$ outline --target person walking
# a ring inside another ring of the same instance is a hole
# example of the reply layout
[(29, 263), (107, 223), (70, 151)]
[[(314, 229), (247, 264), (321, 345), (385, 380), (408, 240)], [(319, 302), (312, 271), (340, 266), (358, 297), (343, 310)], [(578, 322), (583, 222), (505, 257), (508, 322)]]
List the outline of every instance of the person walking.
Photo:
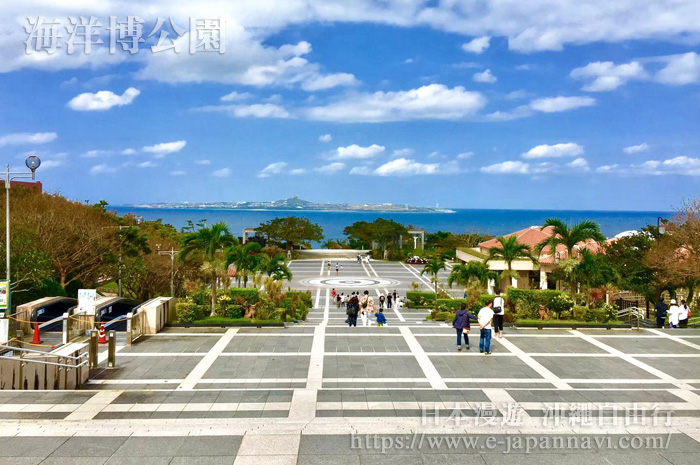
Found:
[(335, 300), (337, 295), (337, 291), (333, 288), (332, 287), (331, 294), (331, 299), (334, 300)]
[(680, 307), (681, 311), (679, 319), (679, 326), (682, 328), (687, 328), (689, 318), (691, 313), (689, 308), (684, 299), (681, 299), (681, 303)]
[(396, 290), (394, 290), (393, 293), (393, 299), (395, 303), (397, 300), (398, 295)]
[(669, 310), (668, 308), (669, 327), (673, 329), (678, 329), (681, 312), (681, 310), (677, 303), (675, 299), (671, 299), (670, 304), (671, 304)]
[(375, 306), (374, 301), (370, 295), (369, 296), (369, 291), (365, 290), (363, 296), (360, 301), (360, 309), (362, 322), (363, 326), (370, 326), (371, 322), (371, 315), (375, 310)]
[(327, 270), (330, 274), (331, 268), (331, 262), (329, 261), (327, 265)]
[(501, 339), (502, 338), (503, 332), (503, 328), (505, 307), (505, 303), (504, 299), (500, 296), (500, 290), (495, 290), (495, 297), (493, 300), (493, 304), (494, 320), (493, 318), (495, 337)]
[(348, 303), (346, 313), (348, 316), (347, 320), (349, 327), (357, 327), (357, 318), (359, 307), (359, 300), (357, 296), (356, 296), (354, 292)]
[(379, 309), (382, 310), (384, 309), (385, 298), (383, 294), (380, 294), (379, 299)]
[(393, 296), (391, 293), (388, 293), (387, 296), (387, 308), (390, 309), (392, 308), (392, 304)]
[(376, 315), (377, 326), (380, 327), (387, 325), (387, 322), (382, 310), (381, 307)]
[(336, 299), (337, 309), (338, 307), (339, 309), (344, 302), (344, 297), (343, 293), (339, 293), (341, 294), (337, 295)]
[(335, 267), (336, 275), (340, 274), (339, 273), (340, 266), (338, 262), (337, 261)]
[(457, 347), (458, 351), (462, 351), (462, 335), (464, 338), (465, 346), (466, 350), (470, 350), (470, 347), (468, 334), (470, 330), (470, 319), (477, 319), (477, 317), (466, 310), (466, 304), (462, 302), (460, 310), (457, 313), (453, 322), (453, 328), (455, 328), (457, 336)]
[(494, 313), (492, 308), (493, 306), (493, 300), (488, 300), (486, 306), (479, 310), (477, 317), (480, 329), (480, 341), (479, 345), (480, 353), (484, 353), (487, 355), (491, 355), (490, 347), (492, 332), (492, 322)]
[(668, 310), (668, 306), (665, 304), (663, 296), (659, 300), (659, 301), (655, 307), (656, 313), (656, 318), (657, 328), (663, 328), (667, 316)]

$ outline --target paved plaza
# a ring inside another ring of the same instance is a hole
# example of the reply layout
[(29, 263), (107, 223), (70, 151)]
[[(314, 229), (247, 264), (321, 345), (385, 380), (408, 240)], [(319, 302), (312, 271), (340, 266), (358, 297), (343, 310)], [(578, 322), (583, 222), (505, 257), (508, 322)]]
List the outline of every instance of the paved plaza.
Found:
[(472, 350), (456, 352), (455, 331), (446, 324), (425, 321), (427, 309), (385, 309), (389, 326), (347, 328), (345, 311), (330, 301), (331, 286), (341, 292), (370, 290), (374, 296), (395, 290), (404, 297), (412, 281), (422, 282), (423, 290), (429, 289), (428, 278), (420, 276), (420, 267), (397, 263), (340, 261), (340, 272), (318, 260), (292, 262), (293, 288), (312, 290), (315, 305), (305, 322), (285, 328), (171, 328), (129, 346), (118, 345), (117, 370), (105, 368), (106, 354), (100, 354), (101, 366), (81, 391), (26, 392), (0, 391), (0, 464), (390, 464), (435, 464), (439, 463), (496, 464), (584, 463), (589, 464), (698, 464), (700, 455), (700, 330), (506, 329), (505, 338), (492, 341), (492, 356), (479, 354), (477, 332), (471, 335)]

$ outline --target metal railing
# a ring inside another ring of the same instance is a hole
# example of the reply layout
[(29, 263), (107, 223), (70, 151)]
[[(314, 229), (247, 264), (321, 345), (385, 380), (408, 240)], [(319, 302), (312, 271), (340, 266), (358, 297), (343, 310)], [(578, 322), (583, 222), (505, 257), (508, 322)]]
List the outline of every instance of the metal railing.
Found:
[(144, 311), (145, 307), (151, 303), (158, 300), (158, 298), (154, 298), (140, 304), (133, 309), (126, 316), (126, 344), (130, 345), (145, 334), (146, 319), (146, 315)]
[[(82, 380), (82, 367), (89, 364), (88, 353), (81, 353), (77, 356), (67, 355), (59, 355), (36, 350), (6, 345), (0, 345), (0, 351), (5, 351), (4, 355), (0, 356), (0, 363), (5, 365), (4, 369), (12, 372), (12, 385), (8, 388), (19, 390), (31, 389), (30, 379), (33, 383), (33, 390), (73, 389), (79, 386)], [(28, 364), (40, 365), (30, 368)]]

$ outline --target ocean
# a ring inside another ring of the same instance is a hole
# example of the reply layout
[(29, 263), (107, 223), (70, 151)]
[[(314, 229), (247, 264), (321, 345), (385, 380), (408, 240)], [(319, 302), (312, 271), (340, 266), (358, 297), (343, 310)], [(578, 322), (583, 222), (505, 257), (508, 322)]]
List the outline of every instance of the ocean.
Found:
[(179, 229), (187, 225), (188, 220), (195, 222), (204, 219), (210, 224), (225, 220), (234, 236), (240, 237), (244, 228), (253, 228), (273, 218), (292, 215), (306, 217), (313, 222), (322, 226), (326, 239), (342, 239), (344, 227), (356, 221), (372, 221), (379, 217), (394, 220), (403, 224), (430, 232), (443, 231), (456, 233), (473, 232), (495, 235), (504, 235), (531, 226), (540, 226), (547, 218), (557, 218), (571, 224), (586, 220), (593, 220), (599, 224), (604, 235), (610, 238), (623, 231), (636, 230), (650, 224), (656, 225), (658, 217), (673, 218), (673, 212), (578, 211), (457, 209), (453, 213), (406, 213), (291, 211), (262, 211), (207, 209), (158, 209), (124, 206), (108, 206), (120, 215), (131, 213), (141, 216), (147, 220), (161, 219)]

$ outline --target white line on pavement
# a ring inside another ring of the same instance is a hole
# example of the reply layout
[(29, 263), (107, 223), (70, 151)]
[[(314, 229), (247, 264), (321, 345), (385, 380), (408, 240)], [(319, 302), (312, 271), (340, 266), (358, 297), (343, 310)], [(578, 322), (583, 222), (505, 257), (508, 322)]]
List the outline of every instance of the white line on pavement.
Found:
[(219, 356), (225, 349), (231, 341), (234, 336), (239, 330), (236, 328), (231, 328), (224, 333), (220, 339), (210, 350), (207, 354), (195, 367), (187, 376), (183, 382), (178, 386), (177, 390), (186, 390), (193, 389), (196, 385), (203, 377)]
[(528, 355), (518, 347), (506, 339), (498, 339), (497, 341), (510, 351), (520, 358), (523, 362), (535, 371), (546, 380), (550, 382), (559, 389), (566, 390), (572, 390), (573, 388), (563, 381), (553, 373), (538, 362)]
[(405, 326), (401, 326), (399, 329), (410, 349), (431, 385), (435, 389), (445, 389), (447, 387), (444, 381), (428, 356), (412, 333), (409, 327)]

